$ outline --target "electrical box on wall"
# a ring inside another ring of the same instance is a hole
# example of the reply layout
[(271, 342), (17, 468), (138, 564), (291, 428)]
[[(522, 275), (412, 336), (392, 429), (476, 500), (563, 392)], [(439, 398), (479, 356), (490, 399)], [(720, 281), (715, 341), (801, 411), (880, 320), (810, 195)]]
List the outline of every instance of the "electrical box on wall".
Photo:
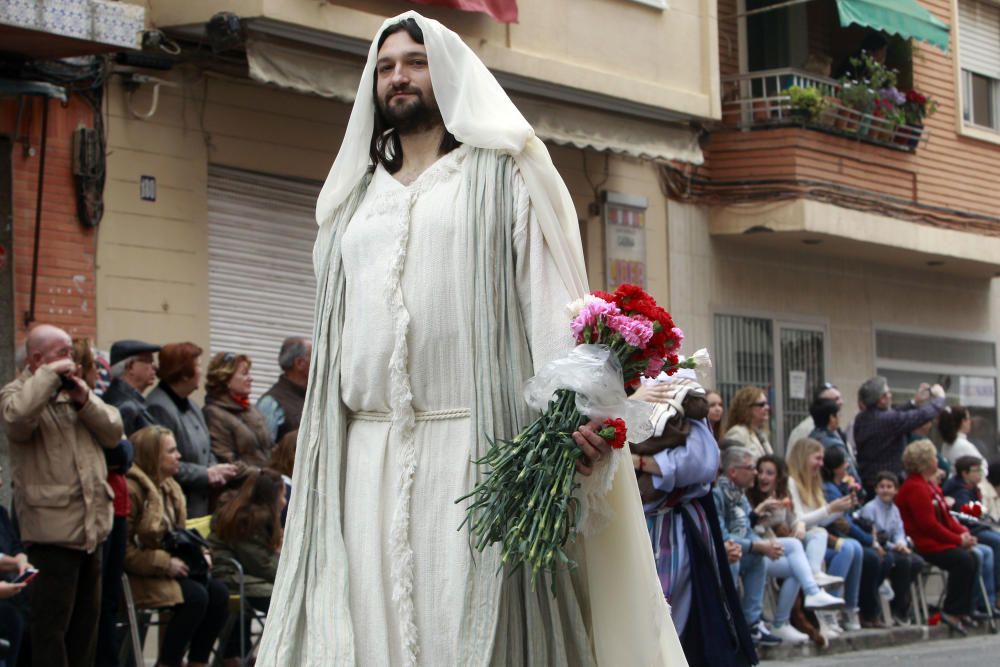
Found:
[(80, 127), (73, 132), (73, 176), (94, 178), (102, 172), (104, 159), (99, 135), (97, 129)]

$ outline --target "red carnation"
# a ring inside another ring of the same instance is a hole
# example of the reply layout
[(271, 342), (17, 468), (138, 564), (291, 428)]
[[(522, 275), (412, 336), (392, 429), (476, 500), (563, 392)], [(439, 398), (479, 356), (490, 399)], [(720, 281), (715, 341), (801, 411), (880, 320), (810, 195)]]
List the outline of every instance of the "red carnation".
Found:
[(604, 421), (603, 428), (599, 431), (599, 435), (607, 441), (608, 441), (612, 448), (619, 449), (624, 447), (626, 440), (627, 430), (625, 422), (619, 418), (614, 419), (608, 419)]

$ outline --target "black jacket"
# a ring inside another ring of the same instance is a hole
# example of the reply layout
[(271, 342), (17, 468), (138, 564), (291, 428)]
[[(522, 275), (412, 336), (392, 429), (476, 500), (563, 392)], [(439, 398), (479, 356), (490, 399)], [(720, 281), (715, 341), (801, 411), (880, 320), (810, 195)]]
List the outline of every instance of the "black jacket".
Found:
[(111, 383), (102, 397), (105, 403), (115, 406), (120, 412), (125, 435), (129, 437), (138, 430), (157, 423), (148, 410), (143, 396), (133, 387), (119, 378), (115, 378)]

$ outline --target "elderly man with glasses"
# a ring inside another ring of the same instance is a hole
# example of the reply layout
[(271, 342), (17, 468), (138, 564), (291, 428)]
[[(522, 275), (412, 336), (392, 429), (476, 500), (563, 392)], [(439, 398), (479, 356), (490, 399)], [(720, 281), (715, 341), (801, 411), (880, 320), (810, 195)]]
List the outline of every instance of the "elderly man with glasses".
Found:
[(153, 355), (160, 350), (160, 346), (136, 340), (122, 340), (114, 343), (111, 348), (110, 357), (112, 381), (103, 397), (106, 402), (117, 407), (120, 412), (126, 438), (142, 428), (158, 423), (148, 410), (143, 393), (155, 383), (157, 367)]

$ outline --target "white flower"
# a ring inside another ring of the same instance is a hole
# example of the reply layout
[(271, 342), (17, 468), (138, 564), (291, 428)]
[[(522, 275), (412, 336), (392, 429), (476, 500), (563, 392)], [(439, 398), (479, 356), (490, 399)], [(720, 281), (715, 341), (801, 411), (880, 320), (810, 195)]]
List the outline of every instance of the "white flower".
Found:
[(691, 358), (694, 363), (696, 369), (712, 368), (712, 361), (709, 353), (706, 348), (702, 348), (693, 353)]
[(592, 294), (588, 294), (583, 297), (575, 300), (566, 306), (566, 312), (571, 320), (576, 318), (581, 312), (586, 305), (600, 299)]

